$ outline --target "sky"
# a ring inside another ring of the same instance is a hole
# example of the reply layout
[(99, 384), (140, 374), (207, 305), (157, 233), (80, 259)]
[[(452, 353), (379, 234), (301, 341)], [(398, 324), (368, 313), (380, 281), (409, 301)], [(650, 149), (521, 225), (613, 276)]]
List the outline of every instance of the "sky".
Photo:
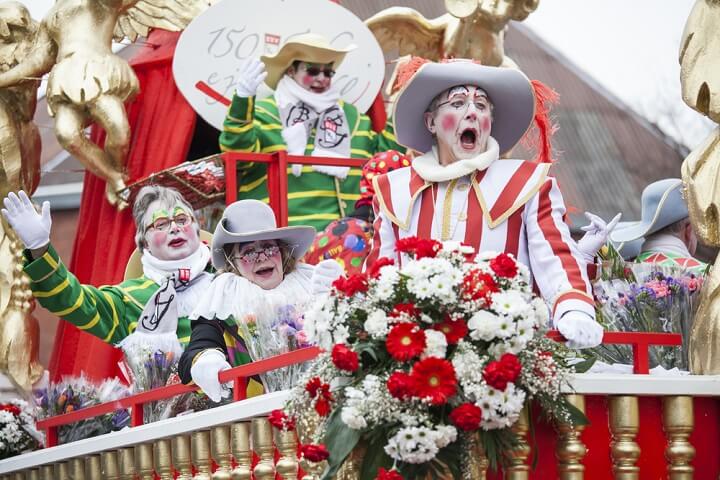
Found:
[(695, 0), (540, 0), (539, 7), (523, 23), (629, 106), (688, 147), (693, 148), (705, 137), (714, 124), (684, 104), (680, 92), (678, 52), (684, 27)]
[[(540, 0), (539, 7), (523, 23), (628, 105), (677, 140), (691, 148), (700, 143), (714, 124), (692, 110), (683, 103), (680, 94), (678, 52), (684, 25), (695, 0)], [(53, 0), (24, 0), (34, 18), (39, 19), (53, 5)]]

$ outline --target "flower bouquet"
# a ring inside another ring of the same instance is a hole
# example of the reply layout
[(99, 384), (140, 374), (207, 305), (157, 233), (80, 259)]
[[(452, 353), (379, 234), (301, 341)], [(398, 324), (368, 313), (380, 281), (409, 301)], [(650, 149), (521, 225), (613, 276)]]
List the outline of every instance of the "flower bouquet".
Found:
[(38, 448), (42, 441), (42, 436), (35, 428), (35, 421), (32, 410), (27, 402), (23, 400), (12, 400), (6, 403), (0, 403), (0, 460), (24, 453)]
[(276, 426), (284, 426), (316, 414), (322, 421), (310, 440), (313, 461), (328, 460), (325, 478), (331, 478), (357, 445), (368, 446), (360, 470), (360, 479), (437, 477), (449, 474), (460, 479), (469, 463), (463, 454), (478, 437), (494, 469), (518, 442), (511, 429), (528, 401), (535, 400), (549, 417), (575, 425), (585, 421), (584, 415), (566, 402), (562, 393), (572, 369), (565, 364), (566, 347), (543, 336), (548, 313), (545, 303), (532, 295), (528, 269), (508, 254), (482, 253), (473, 258), (473, 249), (457, 243), (407, 238), (396, 243), (405, 260), (400, 268), (387, 258), (378, 259), (366, 274), (340, 278), (333, 285), (332, 295), (314, 305), (305, 315), (305, 329), (309, 338), (324, 350), (292, 393), (282, 413), (274, 413)]
[[(303, 328), (303, 316), (293, 305), (285, 305), (275, 309), (275, 314), (271, 321), (258, 321), (255, 316), (247, 315), (238, 323), (240, 331), (244, 339), (251, 358), (255, 361), (310, 346)], [(260, 375), (265, 391), (270, 392), (288, 389), (294, 386), (305, 369), (307, 364), (297, 364), (267, 372)]]
[[(94, 383), (83, 376), (63, 378), (60, 383), (52, 383), (45, 389), (33, 392), (38, 410), (38, 418), (42, 419), (67, 413), (98, 404), (120, 399), (130, 394), (130, 390), (116, 378), (106, 380), (99, 384)], [(63, 444), (103, 434), (122, 429), (130, 424), (130, 417), (126, 409), (121, 409), (113, 413), (87, 419), (67, 425), (59, 426), (58, 431), (58, 442)]]
[[(688, 370), (688, 345), (693, 318), (700, 301), (699, 293), (703, 283), (703, 278), (692, 271), (679, 266), (667, 266), (651, 263), (620, 263), (617, 258), (612, 261), (615, 267), (594, 284), (598, 319), (607, 331), (641, 332), (657, 332), (680, 333), (683, 338), (682, 347), (650, 347), (649, 352), (651, 369), (658, 366), (668, 370), (674, 368)], [(631, 347), (626, 345), (601, 345), (594, 350), (601, 360), (613, 364), (633, 364), (633, 356)], [(611, 246), (607, 256), (614, 257)]]

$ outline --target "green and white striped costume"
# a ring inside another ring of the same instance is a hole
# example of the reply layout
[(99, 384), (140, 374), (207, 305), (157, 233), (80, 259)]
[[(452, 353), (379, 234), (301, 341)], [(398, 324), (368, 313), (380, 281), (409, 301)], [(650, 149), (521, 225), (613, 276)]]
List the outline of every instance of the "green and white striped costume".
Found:
[[(350, 213), (356, 200), (360, 198), (359, 184), (361, 176), (361, 168), (352, 168), (344, 181), (322, 173), (315, 172), (310, 166), (304, 166), (300, 177), (293, 176), (288, 166), (288, 191), (289, 225), (312, 225), (320, 232), (332, 221)], [(234, 95), (220, 138), (220, 149), (225, 152), (271, 153), (287, 149), (282, 134), (282, 123), (274, 95), (255, 102), (255, 97), (241, 97)], [(391, 149), (404, 152), (404, 148), (398, 145), (390, 123), (382, 133), (373, 132), (369, 117), (359, 112), (353, 105), (340, 101), (339, 104), (345, 113), (351, 133), (351, 157), (369, 159), (376, 153)], [(262, 164), (242, 163), (238, 166), (239, 199), (255, 199), (268, 202), (266, 167)], [(308, 138), (305, 155), (312, 155), (315, 143), (315, 129)]]

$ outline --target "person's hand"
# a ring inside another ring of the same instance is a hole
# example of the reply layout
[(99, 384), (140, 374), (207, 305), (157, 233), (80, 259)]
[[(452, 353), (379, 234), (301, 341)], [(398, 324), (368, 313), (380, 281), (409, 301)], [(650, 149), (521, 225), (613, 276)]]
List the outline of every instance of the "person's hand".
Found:
[(577, 243), (578, 249), (587, 263), (594, 263), (594, 257), (602, 246), (606, 244), (609, 234), (615, 227), (623, 214), (619, 213), (607, 224), (602, 218), (589, 212), (585, 212), (586, 217), (590, 223), (580, 229), (586, 232), (582, 238)]
[[(340, 180), (345, 180), (350, 170), (350, 167), (344, 166), (315, 165), (314, 165), (312, 167), (314, 171), (338, 178)], [(338, 154), (329, 150), (325, 150), (316, 147), (311, 155), (314, 157), (318, 157), (333, 158), (338, 156)]]
[(305, 123), (301, 122), (282, 130), (282, 137), (287, 146), (287, 152), (291, 155), (304, 155), (308, 139), (308, 135)]
[(556, 326), (559, 331), (567, 340), (566, 344), (568, 348), (577, 349), (590, 348), (598, 346), (602, 341), (604, 331), (602, 326), (589, 315), (580, 311), (569, 311), (561, 317)]
[(222, 371), (232, 368), (227, 361), (224, 354), (217, 350), (213, 349), (209, 349), (199, 353), (191, 368), (191, 378), (212, 401), (218, 403), (222, 398), (226, 398), (230, 395), (230, 390), (222, 386), (217, 375)]
[(236, 88), (236, 94), (240, 97), (246, 98), (255, 96), (260, 85), (264, 81), (267, 76), (267, 72), (263, 63), (258, 58), (248, 58), (240, 67), (240, 71), (238, 80), (238, 84)]
[(345, 273), (341, 265), (333, 259), (327, 259), (318, 263), (315, 267), (311, 280), (312, 290), (314, 295), (325, 294), (330, 292), (333, 282), (338, 278)]
[(48, 201), (43, 202), (41, 213), (38, 213), (25, 192), (21, 190), (17, 196), (14, 192), (10, 192), (3, 202), (5, 207), (2, 211), (2, 213), (25, 246), (27, 248), (32, 250), (41, 248), (49, 244), (51, 225), (50, 205)]

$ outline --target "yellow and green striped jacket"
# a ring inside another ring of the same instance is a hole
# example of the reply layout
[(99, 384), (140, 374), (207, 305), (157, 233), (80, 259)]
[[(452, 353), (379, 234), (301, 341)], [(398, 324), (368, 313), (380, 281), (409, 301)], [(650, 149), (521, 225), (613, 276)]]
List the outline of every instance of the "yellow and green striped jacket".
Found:
[[(352, 168), (346, 179), (341, 181), (322, 173), (314, 172), (310, 166), (303, 166), (301, 177), (295, 177), (288, 167), (288, 197), (289, 225), (312, 225), (320, 232), (332, 221), (341, 217), (341, 213), (349, 214), (353, 209), (355, 201), (360, 198), (359, 184), (362, 169)], [(282, 134), (282, 127), (279, 111), (273, 96), (256, 101), (254, 97), (240, 97), (234, 95), (220, 138), (221, 151), (234, 152), (270, 153), (286, 149)], [(404, 152), (404, 148), (397, 144), (391, 123), (380, 133), (373, 131), (369, 117), (359, 112), (353, 105), (340, 101), (351, 129), (351, 157), (369, 159), (376, 153), (391, 149)], [(262, 164), (240, 163), (238, 169), (239, 199), (256, 199), (268, 202), (266, 166)], [(314, 129), (308, 139), (305, 154), (310, 155), (314, 148)]]

